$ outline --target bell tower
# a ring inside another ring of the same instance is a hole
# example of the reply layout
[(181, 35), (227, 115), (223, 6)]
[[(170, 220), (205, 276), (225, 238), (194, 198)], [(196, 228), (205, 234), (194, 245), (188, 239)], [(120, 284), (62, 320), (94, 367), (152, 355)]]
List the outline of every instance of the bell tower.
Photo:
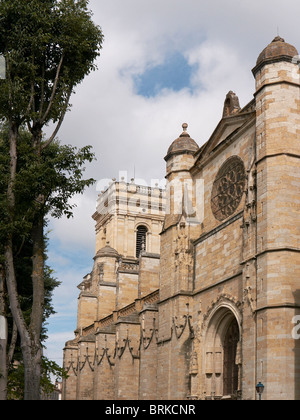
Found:
[[(166, 165), (167, 193), (166, 212), (161, 238), (161, 268), (160, 299), (164, 299), (173, 295), (181, 290), (189, 290), (189, 282), (187, 273), (183, 273), (184, 267), (188, 265), (189, 256), (189, 243), (191, 238), (190, 225), (188, 222), (189, 216), (193, 215), (193, 181), (190, 170), (194, 163), (194, 154), (198, 149), (198, 145), (190, 136), (187, 131), (188, 124), (182, 124), (183, 132), (177, 139), (172, 142), (165, 157)], [(177, 268), (173, 270), (174, 265)]]
[(256, 83), (256, 143), (257, 195), (257, 248), (256, 252), (257, 270), (257, 307), (256, 311), (257, 333), (257, 380), (265, 384), (264, 399), (300, 399), (300, 384), (295, 372), (300, 369), (300, 342), (292, 338), (293, 316), (300, 314), (300, 256), (299, 252), (300, 236), (300, 204), (299, 197), (300, 161), (300, 71), (294, 57), (298, 55), (297, 49), (280, 38), (276, 37), (260, 54), (253, 72)]

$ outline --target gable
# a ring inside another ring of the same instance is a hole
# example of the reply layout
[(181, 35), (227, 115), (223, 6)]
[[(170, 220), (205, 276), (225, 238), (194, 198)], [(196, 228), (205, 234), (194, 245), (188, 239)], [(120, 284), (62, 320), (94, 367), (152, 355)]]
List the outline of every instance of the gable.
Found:
[(236, 135), (239, 135), (248, 124), (251, 120), (252, 121), (255, 115), (254, 105), (254, 101), (251, 101), (247, 106), (238, 112), (232, 115), (223, 117), (220, 121), (216, 128), (209, 139), (204, 145), (195, 155), (195, 166), (198, 166), (210, 156), (223, 144), (224, 144)]

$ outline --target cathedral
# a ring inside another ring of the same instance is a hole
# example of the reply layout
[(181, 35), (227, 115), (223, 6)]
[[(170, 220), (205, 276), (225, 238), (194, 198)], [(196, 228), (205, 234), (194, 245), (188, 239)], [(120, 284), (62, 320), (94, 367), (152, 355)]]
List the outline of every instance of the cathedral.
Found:
[(115, 180), (99, 195), (95, 213), (96, 250), (92, 270), (79, 285), (77, 325), (74, 338), (66, 343), (64, 349), (64, 367), (68, 375), (63, 384), (63, 400), (212, 400), (223, 399), (258, 400), (257, 384), (263, 389), (263, 400), (300, 400), (300, 339), (294, 332), (300, 317), (300, 164), (300, 60), (296, 48), (277, 36), (260, 54), (252, 71), (255, 81), (253, 99), (242, 109), (235, 93), (231, 91), (226, 96), (220, 121), (206, 143), (200, 147), (190, 136), (187, 123), (182, 124), (182, 132), (166, 151), (166, 190), (157, 185), (146, 187), (123, 179)]

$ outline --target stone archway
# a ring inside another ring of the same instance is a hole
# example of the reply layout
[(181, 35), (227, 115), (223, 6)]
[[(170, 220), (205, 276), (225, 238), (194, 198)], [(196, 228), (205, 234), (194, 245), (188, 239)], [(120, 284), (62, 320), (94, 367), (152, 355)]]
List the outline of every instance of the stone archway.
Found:
[(237, 322), (235, 318), (234, 318), (229, 326), (225, 335), (223, 346), (223, 395), (235, 395), (238, 390), (238, 376), (239, 370), (237, 362), (237, 355), (239, 339), (239, 330)]
[(215, 398), (219, 399), (223, 397), (234, 398), (240, 390), (241, 363), (241, 359), (240, 355), (241, 351), (241, 335), (240, 320), (237, 311), (231, 305), (225, 304), (221, 304), (211, 313), (207, 324), (207, 328), (205, 336), (204, 349), (204, 367), (205, 381), (204, 392), (205, 398)]

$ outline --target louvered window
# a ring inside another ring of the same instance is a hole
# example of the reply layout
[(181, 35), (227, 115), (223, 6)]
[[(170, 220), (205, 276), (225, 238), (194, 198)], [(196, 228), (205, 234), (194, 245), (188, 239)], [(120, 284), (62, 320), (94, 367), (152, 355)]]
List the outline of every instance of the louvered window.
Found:
[(144, 226), (140, 226), (137, 228), (136, 245), (136, 257), (139, 258), (141, 251), (147, 250), (146, 249), (146, 242), (147, 228)]

